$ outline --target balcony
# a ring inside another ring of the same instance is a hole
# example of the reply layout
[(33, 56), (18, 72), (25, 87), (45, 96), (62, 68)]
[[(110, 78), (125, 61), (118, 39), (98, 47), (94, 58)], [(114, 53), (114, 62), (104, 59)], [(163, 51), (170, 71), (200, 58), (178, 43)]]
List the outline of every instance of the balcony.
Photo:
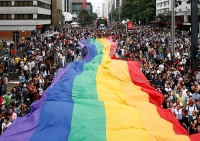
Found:
[(3, 14), (38, 14), (51, 15), (51, 11), (50, 9), (46, 9), (38, 7), (34, 7), (34, 6), (32, 7), (0, 7), (0, 13)]
[(51, 20), (50, 19), (44, 20), (40, 19), (42, 20), (36, 20), (38, 19), (32, 20), (18, 20), (12, 19), (14, 20), (1, 20), (0, 25), (1, 26), (7, 25), (8, 26), (17, 26), (24, 25), (22, 26), (28, 25), (26, 26), (40, 25), (51, 24)]
[(156, 3), (170, 2), (169, 1), (169, 0), (157, 0)]

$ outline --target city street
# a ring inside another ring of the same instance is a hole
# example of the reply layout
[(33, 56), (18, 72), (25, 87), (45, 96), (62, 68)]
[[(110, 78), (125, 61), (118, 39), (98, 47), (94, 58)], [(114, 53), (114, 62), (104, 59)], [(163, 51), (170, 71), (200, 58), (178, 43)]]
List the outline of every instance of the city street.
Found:
[(200, 137), (200, 12), (200, 0), (189, 0), (185, 1), (179, 0), (97, 0), (37, 0), (31, 1), (11, 0), (0, 0), (0, 109), (0, 141), (78, 141), (83, 140), (96, 141), (131, 141), (135, 140), (144, 141), (170, 141), (174, 140), (189, 141), (198, 141)]

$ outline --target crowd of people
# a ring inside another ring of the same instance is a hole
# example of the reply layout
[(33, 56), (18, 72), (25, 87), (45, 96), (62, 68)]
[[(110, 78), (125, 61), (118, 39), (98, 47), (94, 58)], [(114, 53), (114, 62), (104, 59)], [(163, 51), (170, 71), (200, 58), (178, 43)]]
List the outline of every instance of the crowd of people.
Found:
[[(33, 37), (19, 41), (16, 48), (6, 48), (6, 41), (3, 41), (4, 45), (4, 49), (9, 55), (4, 58), (4, 62), (0, 62), (0, 73), (1, 77), (0, 82), (0, 93), (3, 97), (3, 101), (0, 107), (0, 115), (2, 127), (2, 132), (19, 116), (24, 116), (29, 113), (31, 103), (40, 99), (43, 91), (47, 89), (51, 82), (59, 67), (62, 67), (71, 62), (77, 60), (81, 53), (78, 42), (81, 38), (89, 38), (87, 37), (98, 38), (112, 36), (113, 41), (118, 43), (118, 45), (113, 52), (115, 58), (131, 61), (131, 60), (140, 62), (141, 70), (154, 88), (163, 94), (165, 99), (161, 106), (166, 109), (169, 109), (190, 134), (199, 133), (200, 131), (200, 79), (200, 71), (192, 72), (190, 62), (190, 50), (191, 40), (189, 32), (185, 31), (177, 31), (175, 41), (175, 59), (172, 58), (172, 50), (170, 29), (153, 26), (137, 26), (136, 24), (133, 31), (127, 33), (125, 29), (119, 29), (114, 23), (108, 30), (99, 30), (92, 27), (77, 28), (73, 29), (64, 27), (60, 33), (52, 37), (45, 37), (42, 39), (38, 36)], [(19, 83), (15, 83), (10, 93), (7, 91), (8, 77), (8, 73), (18, 73), (19, 77)], [(20, 58), (13, 49), (23, 52), (23, 57)]]
[(200, 106), (200, 68), (196, 72), (192, 72), (191, 67), (190, 53), (191, 37), (188, 31), (180, 31), (175, 33), (176, 36), (175, 41), (175, 48), (174, 61), (172, 55), (172, 50), (170, 30), (165, 28), (144, 26), (142, 27), (136, 27), (132, 34), (126, 35), (113, 39), (118, 41), (118, 47), (114, 50), (114, 54), (115, 58), (138, 61), (140, 62), (141, 70), (146, 77), (149, 81), (149, 82), (155, 89), (163, 94), (165, 99), (161, 106), (166, 109), (169, 109), (185, 128), (191, 134), (200, 133), (200, 112), (199, 114)]
[[(79, 48), (77, 43), (80, 38), (74, 38), (72, 30), (63, 29), (67, 31), (63, 34), (56, 32), (55, 36), (50, 36), (46, 35), (41, 40), (41, 36), (32, 36), (32, 37), (20, 40), (17, 42), (16, 47), (12, 46), (7, 46), (7, 41), (3, 40), (3, 48), (8, 57), (5, 57), (3, 62), (0, 62), (0, 97), (1, 95), (0, 103), (1, 103), (0, 107), (1, 131), (5, 131), (8, 126), (18, 117), (22, 116), (26, 116), (30, 111), (31, 106), (32, 102), (40, 99), (43, 93), (51, 84), (54, 76), (57, 72), (58, 69), (75, 60), (78, 60), (81, 55), (81, 52)], [(8, 74), (15, 73), (18, 77), (19, 84), (15, 82), (11, 90), (7, 90), (8, 84)], [(21, 56), (17, 55), (21, 53)]]

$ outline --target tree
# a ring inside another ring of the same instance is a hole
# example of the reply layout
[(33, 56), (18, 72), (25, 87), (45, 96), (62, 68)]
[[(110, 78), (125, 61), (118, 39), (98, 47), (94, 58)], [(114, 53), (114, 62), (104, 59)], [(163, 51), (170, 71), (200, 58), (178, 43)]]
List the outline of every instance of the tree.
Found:
[(133, 15), (134, 9), (134, 2), (136, 2), (136, 0), (125, 0), (122, 5), (121, 10), (121, 15), (123, 19), (131, 19)]
[(157, 14), (159, 15), (155, 17), (158, 19), (160, 19), (160, 22), (166, 22), (171, 20), (171, 12), (166, 13), (164, 14), (165, 13), (159, 14)]
[(180, 0), (175, 0), (175, 7), (177, 7), (182, 4), (182, 1)]
[(88, 14), (90, 13), (86, 10), (82, 10), (82, 12), (81, 10), (78, 16), (79, 18), (79, 23), (83, 26), (85, 26), (93, 23), (97, 17), (97, 15), (93, 13), (94, 14)]
[(127, 19), (129, 19), (133, 21), (138, 20), (136, 21), (146, 22), (146, 23), (150, 20), (154, 20), (154, 16), (156, 15), (156, 0), (125, 0), (125, 1), (122, 6), (121, 11), (122, 18), (126, 20)]
[[(115, 21), (119, 21), (119, 7), (113, 10), (109, 13), (109, 20), (111, 21), (114, 20)], [(112, 20), (111, 20), (111, 16), (112, 18)], [(112, 16), (111, 15), (112, 13)]]

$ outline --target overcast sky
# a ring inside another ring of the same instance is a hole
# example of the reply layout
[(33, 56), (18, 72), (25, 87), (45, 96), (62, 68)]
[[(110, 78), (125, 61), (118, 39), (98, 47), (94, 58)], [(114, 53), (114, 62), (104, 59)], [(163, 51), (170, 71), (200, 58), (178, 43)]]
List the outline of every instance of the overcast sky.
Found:
[(91, 2), (93, 6), (93, 11), (95, 12), (98, 7), (102, 7), (102, 3), (106, 0), (87, 0), (87, 2)]

